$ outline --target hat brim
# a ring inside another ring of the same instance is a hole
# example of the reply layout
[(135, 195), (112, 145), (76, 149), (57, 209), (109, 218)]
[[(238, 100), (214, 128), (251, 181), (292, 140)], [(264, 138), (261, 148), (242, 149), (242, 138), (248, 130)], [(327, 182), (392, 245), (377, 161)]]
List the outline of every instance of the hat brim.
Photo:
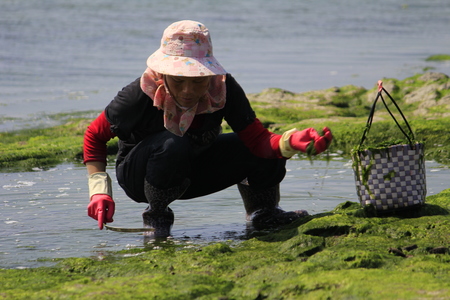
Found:
[(224, 75), (227, 73), (217, 60), (213, 57), (196, 58), (181, 56), (171, 56), (164, 53), (159, 49), (147, 58), (147, 66), (151, 69), (161, 74), (177, 76), (196, 77), (205, 76)]

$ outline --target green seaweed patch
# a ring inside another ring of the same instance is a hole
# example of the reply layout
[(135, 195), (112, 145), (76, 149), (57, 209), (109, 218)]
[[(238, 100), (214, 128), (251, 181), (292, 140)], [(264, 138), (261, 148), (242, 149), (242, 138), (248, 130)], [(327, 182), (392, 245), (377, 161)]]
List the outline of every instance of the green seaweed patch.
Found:
[(2, 286), (0, 297), (7, 299), (103, 299), (107, 297), (122, 299), (348, 299), (445, 299), (450, 297), (450, 256), (449, 252), (450, 238), (448, 231), (450, 224), (450, 189), (427, 198), (426, 204), (414, 212), (404, 212), (381, 216), (367, 216), (359, 204), (354, 202), (342, 202), (332, 211), (310, 216), (301, 221), (275, 231), (267, 231), (240, 243), (220, 242), (192, 248), (192, 244), (155, 242), (154, 246), (106, 254), (102, 257), (64, 259), (54, 266), (29, 269), (0, 269), (0, 279)]
[[(296, 94), (278, 89), (266, 90), (254, 99), (249, 95), (250, 101), (257, 101), (254, 108), (258, 117), (268, 129), (275, 133), (280, 134), (295, 127), (301, 129), (312, 127), (319, 129), (328, 126), (333, 131), (333, 140), (329, 149), (331, 153), (342, 153), (343, 157), (351, 158), (351, 150), (360, 142), (360, 129), (365, 127), (369, 107), (376, 94), (376, 87), (374, 82), (374, 88), (366, 91), (358, 87), (350, 86)], [(79, 163), (82, 155), (82, 134), (96, 113), (92, 111), (92, 117), (88, 112), (81, 114), (73, 113), (74, 118), (67, 124), (44, 129), (31, 129), (4, 133), (0, 133), (0, 167), (1, 171), (30, 170), (35, 167), (46, 168), (65, 161)], [(421, 102), (405, 103), (403, 97), (431, 83), (424, 80), (424, 74), (417, 74), (403, 80), (388, 78), (383, 79), (384, 85), (392, 96), (401, 104), (403, 112), (408, 118), (418, 140), (424, 141), (426, 160), (435, 160), (440, 163), (450, 165), (450, 135), (444, 134), (450, 126), (450, 119), (438, 110), (445, 104), (429, 107), (426, 115), (416, 114)], [(377, 115), (377, 120), (372, 126), (370, 139), (367, 144), (374, 145), (393, 138), (402, 138), (389, 115), (381, 111)], [(450, 78), (438, 75), (439, 80), (433, 82), (443, 86), (450, 82)], [(112, 155), (117, 149), (117, 141), (113, 141), (107, 148)], [(441, 98), (450, 94), (449, 89), (436, 90)], [(62, 122), (69, 120), (69, 115), (52, 116)], [(232, 132), (231, 127), (224, 121), (223, 126), (224, 132)], [(271, 104), (262, 106), (263, 102)]]
[[(82, 161), (82, 149), (84, 133), (91, 120), (83, 119), (75, 119), (63, 125), (47, 128), (27, 129), (11, 132), (4, 132), (0, 133), (1, 146), (0, 157), (0, 170), (3, 172), (9, 172), (21, 170), (25, 170), (29, 171), (35, 168), (48, 168), (64, 162), (69, 162), (78, 163)], [(117, 139), (113, 139), (108, 144), (108, 154), (116, 153), (117, 148)]]
[(450, 54), (435, 54), (437, 55), (432, 55), (427, 58), (426, 61), (443, 61), (450, 60)]
[(383, 179), (386, 181), (390, 181), (392, 178), (396, 176), (396, 172), (393, 170), (391, 170), (391, 171), (384, 175), (383, 174)]

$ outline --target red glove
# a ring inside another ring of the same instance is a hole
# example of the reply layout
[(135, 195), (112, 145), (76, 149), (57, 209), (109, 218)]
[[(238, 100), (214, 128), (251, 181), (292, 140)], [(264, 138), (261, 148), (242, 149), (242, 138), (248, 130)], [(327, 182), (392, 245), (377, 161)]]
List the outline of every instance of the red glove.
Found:
[(91, 200), (88, 206), (88, 216), (92, 217), (93, 219), (98, 220), (98, 226), (101, 231), (103, 228), (103, 224), (113, 222), (113, 217), (115, 210), (115, 204), (113, 200), (109, 195), (103, 194), (96, 194), (91, 197)]
[(313, 128), (308, 128), (301, 131), (296, 132), (290, 137), (289, 142), (292, 148), (299, 151), (306, 153), (309, 145), (312, 141), (314, 148), (312, 154), (315, 155), (320, 153), (326, 150), (331, 142), (333, 137), (331, 132), (328, 127), (324, 127), (322, 136)]

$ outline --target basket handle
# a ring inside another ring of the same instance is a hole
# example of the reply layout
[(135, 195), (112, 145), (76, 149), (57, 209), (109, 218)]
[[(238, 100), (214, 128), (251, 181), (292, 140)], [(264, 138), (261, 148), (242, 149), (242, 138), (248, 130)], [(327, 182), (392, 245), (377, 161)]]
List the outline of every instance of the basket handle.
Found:
[[(400, 130), (405, 136), (408, 140), (410, 145), (412, 145), (415, 139), (414, 134), (410, 126), (400, 108), (390, 94), (386, 91), (382, 85), (382, 81), (380, 79), (378, 82), (378, 92), (375, 100), (371, 108), (365, 129), (362, 136), (359, 146), (360, 149), (370, 130), (372, 124), (373, 118), (375, 111), (375, 109), (378, 99), (381, 99), (385, 107), (393, 119)], [(409, 132), (409, 136), (405, 131), (399, 123), (388, 107), (386, 102), (383, 97), (382, 92), (385, 92), (397, 109), (406, 125)]]

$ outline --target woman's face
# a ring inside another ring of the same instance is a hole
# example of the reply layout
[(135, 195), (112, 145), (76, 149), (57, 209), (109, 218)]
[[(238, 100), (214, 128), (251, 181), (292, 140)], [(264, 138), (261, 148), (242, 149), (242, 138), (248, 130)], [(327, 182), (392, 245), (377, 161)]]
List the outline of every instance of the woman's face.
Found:
[(210, 77), (190, 77), (176, 76), (166, 75), (166, 82), (171, 95), (180, 106), (190, 108), (196, 105), (199, 101), (205, 94), (208, 90), (210, 81)]

